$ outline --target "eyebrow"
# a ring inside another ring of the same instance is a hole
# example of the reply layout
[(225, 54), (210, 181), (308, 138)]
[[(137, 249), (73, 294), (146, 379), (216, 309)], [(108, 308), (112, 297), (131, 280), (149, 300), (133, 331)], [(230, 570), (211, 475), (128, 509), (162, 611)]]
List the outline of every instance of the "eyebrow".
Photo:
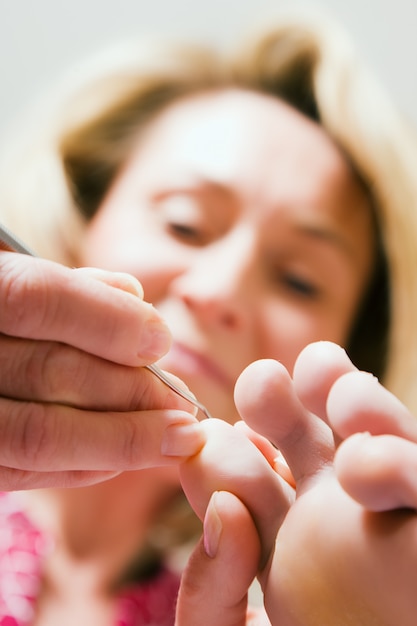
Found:
[(314, 240), (322, 241), (326, 242), (345, 253), (349, 258), (354, 259), (355, 253), (349, 242), (341, 233), (326, 226), (314, 225), (302, 223), (296, 225), (296, 231)]
[[(178, 192), (184, 193), (197, 196), (202, 193), (213, 192), (217, 195), (234, 203), (239, 203), (239, 195), (234, 188), (212, 177), (193, 172), (193, 174), (188, 180), (178, 185), (167, 182), (166, 190), (162, 192), (161, 196), (166, 196)], [(333, 247), (342, 251), (351, 260), (355, 260), (355, 252), (349, 241), (344, 237), (342, 233), (326, 225), (312, 224), (302, 220), (294, 224), (294, 230), (299, 233), (308, 237), (309, 239), (326, 242)]]
[(179, 192), (197, 195), (203, 192), (213, 192), (225, 198), (230, 198), (235, 199), (236, 193), (227, 185), (211, 178), (195, 174), (194, 176), (182, 182), (178, 182), (176, 181), (172, 182), (168, 180), (166, 184), (166, 189), (161, 193), (167, 195)]
[(198, 199), (209, 194), (213, 194), (214, 198), (222, 204), (226, 202), (235, 209), (239, 202), (238, 196), (234, 190), (227, 185), (210, 178), (198, 175), (194, 175), (191, 179), (177, 183), (168, 180), (165, 185), (161, 185), (162, 189), (151, 194), (153, 199), (166, 198), (176, 194), (183, 194), (191, 196)]

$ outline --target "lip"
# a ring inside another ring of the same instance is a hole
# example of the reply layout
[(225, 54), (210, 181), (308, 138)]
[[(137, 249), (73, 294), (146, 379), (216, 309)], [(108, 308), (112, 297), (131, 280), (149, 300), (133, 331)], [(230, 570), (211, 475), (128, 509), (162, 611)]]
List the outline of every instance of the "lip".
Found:
[(210, 358), (180, 343), (174, 342), (167, 356), (162, 359), (162, 366), (164, 367), (165, 358), (174, 365), (180, 377), (183, 372), (187, 374), (194, 375), (199, 374), (207, 377), (228, 390), (233, 389), (234, 382), (229, 375)]

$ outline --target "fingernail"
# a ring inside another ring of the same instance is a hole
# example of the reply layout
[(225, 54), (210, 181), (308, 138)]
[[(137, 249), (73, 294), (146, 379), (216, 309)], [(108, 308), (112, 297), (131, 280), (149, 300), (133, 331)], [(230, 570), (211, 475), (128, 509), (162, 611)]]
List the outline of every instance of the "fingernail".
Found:
[(296, 482), (287, 462), (284, 457), (279, 450), (275, 460), (274, 458), (274, 463), (273, 468), (288, 484), (294, 488), (296, 488)]
[(78, 273), (87, 275), (95, 279), (122, 290), (140, 298), (143, 299), (144, 293), (142, 285), (133, 275), (123, 272), (112, 272), (97, 268), (83, 267), (73, 270)]
[(172, 339), (171, 333), (165, 323), (160, 317), (154, 315), (146, 321), (141, 334), (139, 346), (139, 356), (145, 359), (157, 360), (158, 359), (167, 353), (171, 345)]
[(222, 530), (222, 524), (216, 508), (216, 500), (218, 492), (214, 492), (212, 495), (207, 508), (204, 521), (204, 528), (203, 543), (205, 552), (210, 558), (214, 558), (217, 554)]
[(142, 299), (143, 299), (144, 293), (143, 288), (140, 282), (133, 276), (129, 274), (119, 272), (114, 274), (114, 283), (116, 287)]
[(189, 457), (198, 453), (204, 445), (205, 441), (205, 434), (199, 422), (193, 423), (169, 425), (164, 433), (161, 443), (161, 453), (166, 456)]

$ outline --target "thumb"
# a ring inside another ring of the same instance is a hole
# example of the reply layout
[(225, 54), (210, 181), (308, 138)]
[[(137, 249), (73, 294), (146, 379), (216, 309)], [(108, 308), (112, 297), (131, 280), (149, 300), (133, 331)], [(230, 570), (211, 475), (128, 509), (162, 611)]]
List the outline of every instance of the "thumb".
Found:
[(182, 577), (177, 606), (176, 626), (189, 626), (189, 624), (204, 624), (204, 626), (244, 626), (247, 622), (247, 593), (258, 569), (261, 550), (258, 534), (249, 512), (238, 498), (227, 492), (215, 492), (212, 496), (207, 509), (204, 521), (204, 536), (192, 554)]

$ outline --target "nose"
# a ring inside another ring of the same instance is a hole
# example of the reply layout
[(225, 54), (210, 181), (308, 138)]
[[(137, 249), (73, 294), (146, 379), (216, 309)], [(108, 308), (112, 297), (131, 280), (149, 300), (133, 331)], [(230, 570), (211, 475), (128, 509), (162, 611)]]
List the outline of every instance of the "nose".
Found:
[(255, 243), (249, 232), (243, 231), (229, 235), (214, 243), (197, 250), (189, 267), (179, 276), (175, 279), (173, 287), (176, 297), (180, 298), (187, 307), (203, 324), (214, 325), (234, 331), (238, 331), (246, 328), (250, 315), (251, 305), (254, 301), (253, 294), (253, 286), (255, 279), (256, 268), (254, 251)]

